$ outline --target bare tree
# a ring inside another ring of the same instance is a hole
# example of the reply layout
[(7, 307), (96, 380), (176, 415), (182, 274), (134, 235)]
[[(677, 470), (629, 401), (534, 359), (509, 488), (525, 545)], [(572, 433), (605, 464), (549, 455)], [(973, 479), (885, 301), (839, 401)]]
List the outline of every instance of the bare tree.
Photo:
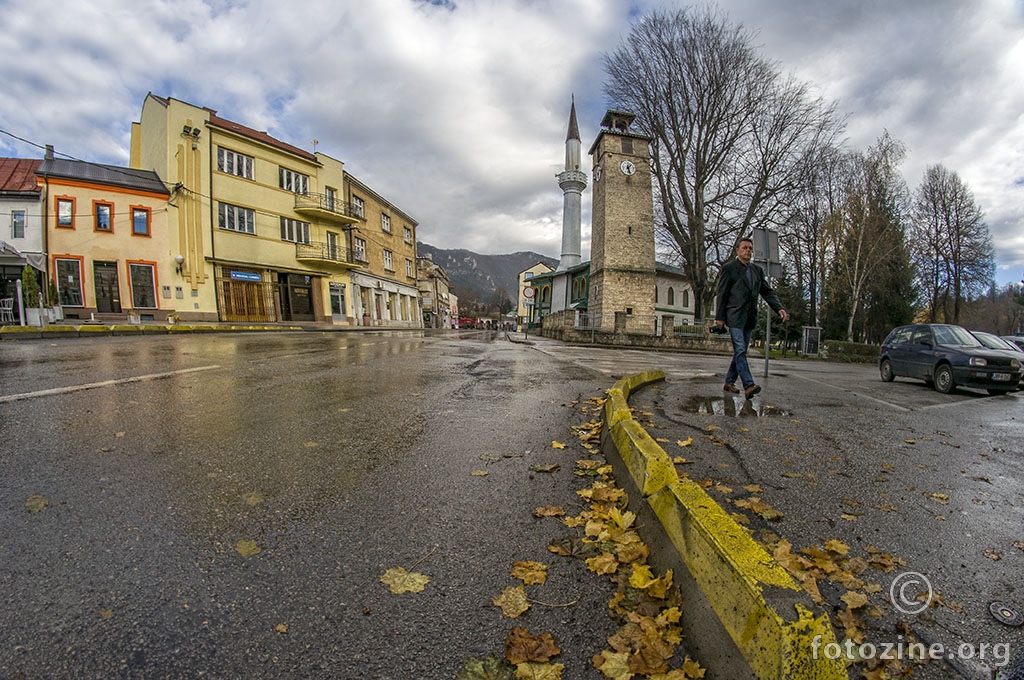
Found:
[(756, 54), (750, 34), (739, 25), (732, 25), (712, 7), (665, 12), (655, 11), (640, 20), (615, 52), (605, 57), (606, 93), (615, 106), (637, 114), (636, 129), (652, 138), (651, 151), (660, 229), (667, 230), (682, 256), (682, 267), (694, 289), (697, 318), (702, 318), (714, 295), (713, 282), (722, 263), (730, 257), (739, 239), (756, 226), (777, 225), (789, 215), (786, 206), (801, 186), (801, 159), (817, 146), (831, 142), (841, 127), (833, 105), (811, 97), (807, 85), (781, 75), (775, 65)]
[(850, 182), (853, 156), (834, 146), (823, 146), (805, 156), (801, 169), (802, 175), (801, 184), (803, 189), (792, 204), (790, 217), (780, 231), (780, 241), (785, 247), (789, 256), (786, 260), (792, 267), (796, 286), (805, 291), (809, 309), (806, 321), (811, 325), (818, 325), (827, 275), (830, 271), (837, 247), (839, 217), (846, 198), (846, 189)]
[[(905, 258), (904, 220), (909, 200), (906, 185), (898, 169), (905, 155), (905, 146), (886, 131), (866, 153), (854, 155), (854, 165), (843, 208), (838, 218), (832, 225), (838, 229), (837, 240), (839, 250), (834, 260), (834, 287), (843, 291), (843, 297), (847, 302), (847, 341), (853, 341), (856, 318), (869, 298), (868, 293), (870, 289), (878, 290), (876, 277), (881, 276), (895, 259)], [(905, 295), (906, 291), (898, 291), (898, 295)]]
[(995, 267), (991, 238), (981, 210), (968, 187), (957, 174), (941, 165), (933, 165), (928, 168), (915, 197), (913, 219), (916, 247), (914, 252), (920, 285), (927, 300), (930, 321), (943, 320), (959, 325), (963, 301), (986, 292), (993, 280)]

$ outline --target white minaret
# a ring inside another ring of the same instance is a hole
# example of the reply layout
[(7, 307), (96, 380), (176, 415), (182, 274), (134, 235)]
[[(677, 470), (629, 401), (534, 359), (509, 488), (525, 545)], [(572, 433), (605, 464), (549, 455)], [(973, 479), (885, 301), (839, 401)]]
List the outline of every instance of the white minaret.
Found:
[(563, 229), (560, 261), (557, 270), (562, 271), (581, 263), (581, 205), (582, 193), (587, 184), (587, 175), (580, 170), (581, 160), (581, 145), (573, 97), (570, 114), (565, 153), (565, 170), (556, 176), (563, 193)]

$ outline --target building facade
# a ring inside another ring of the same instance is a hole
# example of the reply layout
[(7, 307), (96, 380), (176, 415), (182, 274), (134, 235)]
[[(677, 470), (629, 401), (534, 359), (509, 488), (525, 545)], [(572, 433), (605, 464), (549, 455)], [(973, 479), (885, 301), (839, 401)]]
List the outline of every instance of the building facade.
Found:
[(417, 286), (416, 221), (355, 177), (345, 173), (346, 199), (358, 221), (350, 231), (350, 245), (354, 260), (359, 267), (351, 272), (351, 291), (350, 298), (352, 320), (356, 325), (419, 328), (423, 323), (419, 301), (419, 291)]
[(537, 301), (538, 290), (534, 285), (534, 277), (554, 271), (551, 267), (541, 261), (520, 272), (518, 278), (517, 309), (516, 308), (517, 323), (521, 325), (535, 322), (534, 311)]
[(42, 161), (37, 159), (0, 158), (0, 300), (10, 299), (12, 303), (8, 324), (19, 318), (21, 303), (17, 295), (17, 280), (21, 278), (26, 264), (39, 271), (38, 280), (46, 280), (48, 269), (46, 262), (44, 241), (42, 193), (35, 174)]
[(45, 238), (48, 260), (49, 278), (55, 282), (57, 295), (65, 318), (161, 319), (175, 309), (173, 262), (168, 257), (168, 199), (171, 193), (156, 172), (72, 160), (56, 159), (49, 152), (35, 173), (42, 191)]
[(426, 258), (417, 259), (419, 298), (422, 312), (423, 328), (450, 328), (458, 326), (457, 305), (455, 307), (455, 317), (453, 313), (452, 295), (450, 289), (450, 280), (443, 267)]
[(220, 117), (214, 110), (150, 94), (145, 99), (140, 120), (132, 125), (131, 167), (156, 171), (174, 189), (169, 206), (170, 248), (164, 257), (175, 263), (174, 287), (184, 289), (184, 302), (176, 309), (182, 320), (214, 320), (238, 322), (306, 321), (351, 323), (350, 271), (359, 267), (349, 245), (349, 232), (360, 220), (345, 200), (343, 163), (324, 154), (308, 152), (262, 132)]

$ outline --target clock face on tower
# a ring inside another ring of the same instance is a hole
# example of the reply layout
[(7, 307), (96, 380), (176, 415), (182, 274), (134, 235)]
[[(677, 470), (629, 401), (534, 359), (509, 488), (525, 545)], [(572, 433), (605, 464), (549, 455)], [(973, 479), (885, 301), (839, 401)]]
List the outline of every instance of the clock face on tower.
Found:
[(601, 166), (599, 165), (597, 166), (596, 166), (594, 171), (595, 175), (595, 181), (600, 181), (602, 170)]
[(632, 175), (636, 172), (636, 168), (634, 164), (630, 161), (626, 160), (620, 164), (620, 169), (622, 173), (628, 176)]

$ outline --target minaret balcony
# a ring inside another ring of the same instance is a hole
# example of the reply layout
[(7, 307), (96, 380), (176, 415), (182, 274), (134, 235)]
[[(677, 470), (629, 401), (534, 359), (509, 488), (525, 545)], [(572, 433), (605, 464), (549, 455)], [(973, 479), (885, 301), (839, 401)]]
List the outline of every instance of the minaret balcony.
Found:
[(358, 223), (363, 217), (353, 207), (350, 203), (338, 200), (334, 195), (311, 193), (309, 194), (296, 194), (294, 209), (296, 213), (320, 218), (347, 225)]
[(587, 174), (579, 170), (567, 170), (557, 175), (560, 188), (564, 190), (574, 189), (578, 191), (582, 191), (587, 186), (588, 180)]

